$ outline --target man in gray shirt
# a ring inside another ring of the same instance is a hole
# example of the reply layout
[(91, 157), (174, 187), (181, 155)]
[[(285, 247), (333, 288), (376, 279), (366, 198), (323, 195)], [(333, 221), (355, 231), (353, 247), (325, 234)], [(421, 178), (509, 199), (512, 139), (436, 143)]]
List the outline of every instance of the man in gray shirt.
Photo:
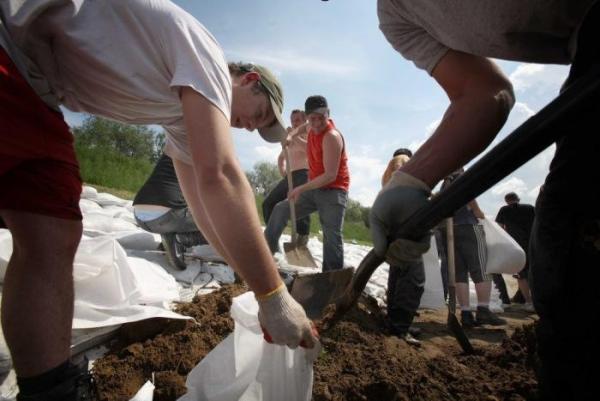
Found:
[[(504, 124), (515, 101), (511, 83), (490, 57), (524, 62), (573, 64), (566, 88), (600, 61), (600, 52), (597, 44), (600, 8), (597, 1), (485, 0), (454, 1), (450, 0), (378, 0), (378, 12), (381, 30), (392, 46), (406, 58), (431, 75), (447, 94), (450, 104), (435, 132), (403, 167), (397, 172), (375, 201), (371, 213), (371, 228), (376, 254), (387, 255), (388, 235), (426, 202), (432, 188), (446, 175), (467, 163), (488, 146)], [(600, 220), (598, 191), (578, 197), (578, 202), (573, 202), (573, 194), (582, 192), (573, 178), (585, 171), (587, 182), (600, 182), (600, 170), (592, 163), (600, 151), (600, 138), (595, 133), (578, 136), (566, 136), (557, 143), (557, 151), (536, 208), (537, 213), (531, 241), (531, 268), (534, 305), (540, 317), (538, 335), (541, 366), (539, 377), (541, 398), (545, 400), (592, 399), (595, 395), (594, 382), (598, 376), (597, 361), (600, 350), (593, 325), (597, 322), (599, 297), (595, 287), (599, 279), (600, 252), (598, 248)], [(573, 134), (597, 123), (598, 103), (572, 117)], [(585, 280), (566, 280), (567, 277), (586, 277)], [(578, 330), (572, 330), (573, 321), (577, 323)]]

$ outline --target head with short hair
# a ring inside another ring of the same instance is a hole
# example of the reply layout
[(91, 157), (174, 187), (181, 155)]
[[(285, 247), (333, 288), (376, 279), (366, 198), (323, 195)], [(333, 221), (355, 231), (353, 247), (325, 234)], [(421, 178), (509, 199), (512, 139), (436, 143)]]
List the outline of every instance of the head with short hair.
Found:
[(237, 62), (228, 64), (230, 74), (233, 82), (231, 120), (231, 126), (238, 128), (244, 128), (250, 131), (257, 129), (263, 139), (269, 142), (278, 142), (285, 138), (287, 134), (282, 116), (283, 104), (283, 91), (280, 83), (270, 70), (263, 66), (250, 63)]
[(401, 155), (405, 155), (409, 157), (412, 157), (413, 154), (412, 151), (407, 148), (400, 148), (395, 151), (394, 150), (393, 157), (395, 157)]
[(290, 117), (292, 128), (296, 128), (305, 123), (306, 123), (307, 119), (306, 115), (304, 111), (299, 109), (294, 109), (291, 113)]
[(507, 193), (504, 198), (506, 203), (509, 204), (518, 203), (520, 200), (519, 196), (514, 192), (509, 192), (511, 193)]
[(316, 131), (320, 131), (324, 130), (327, 126), (328, 121), (330, 112), (327, 101), (325, 97), (320, 95), (314, 95), (308, 97), (305, 102), (305, 112), (308, 118), (311, 128)]

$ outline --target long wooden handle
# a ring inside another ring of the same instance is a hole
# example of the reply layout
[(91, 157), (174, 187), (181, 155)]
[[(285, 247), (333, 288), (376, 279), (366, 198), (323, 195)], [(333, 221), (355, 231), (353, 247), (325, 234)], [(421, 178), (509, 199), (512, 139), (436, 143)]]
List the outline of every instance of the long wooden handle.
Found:
[[(288, 184), (288, 192), (293, 189), (293, 183), (288, 150), (286, 144), (282, 141), (282, 148), (284, 155), (286, 163), (286, 173)], [(294, 201), (290, 199), (289, 202), (290, 208), (291, 230), (292, 231), (291, 236), (291, 242), (295, 244), (297, 239), (296, 215), (295, 210), (295, 206)]]
[(450, 311), (454, 314), (456, 311), (456, 287), (455, 264), (454, 228), (453, 221), (453, 217), (446, 218), (447, 254), (448, 280), (448, 287), (449, 305)]

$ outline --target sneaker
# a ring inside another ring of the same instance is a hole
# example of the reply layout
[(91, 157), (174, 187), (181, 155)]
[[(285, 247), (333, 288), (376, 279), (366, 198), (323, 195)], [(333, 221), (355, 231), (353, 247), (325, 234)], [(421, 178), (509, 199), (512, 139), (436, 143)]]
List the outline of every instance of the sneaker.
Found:
[(190, 248), (194, 246), (206, 244), (208, 243), (204, 237), (199, 231), (194, 231), (196, 232), (192, 232), (178, 233), (176, 235), (176, 239), (182, 246), (186, 248)]
[(185, 248), (182, 244), (177, 241), (177, 235), (174, 233), (169, 233), (165, 234), (161, 234), (162, 244), (165, 250), (166, 256), (169, 263), (172, 267), (178, 270), (185, 270), (187, 266), (184, 259)]
[(490, 311), (489, 307), (478, 306), (476, 314), (476, 320), (479, 325), (483, 325), (485, 324), (495, 326), (505, 325), (507, 323), (505, 319), (499, 318), (497, 315)]
[(470, 311), (461, 311), (461, 325), (465, 328), (472, 328), (478, 325), (478, 324), (474, 317), (472, 312)]
[(403, 340), (409, 345), (417, 348), (421, 347), (421, 342), (417, 339), (412, 336), (409, 332), (405, 332), (407, 333), (399, 334), (395, 334), (396, 336), (397, 337)]
[(71, 365), (65, 374), (65, 379), (47, 392), (30, 395), (17, 394), (16, 401), (91, 401), (94, 395), (95, 389), (92, 377), (88, 370), (88, 361), (85, 357), (80, 363)]

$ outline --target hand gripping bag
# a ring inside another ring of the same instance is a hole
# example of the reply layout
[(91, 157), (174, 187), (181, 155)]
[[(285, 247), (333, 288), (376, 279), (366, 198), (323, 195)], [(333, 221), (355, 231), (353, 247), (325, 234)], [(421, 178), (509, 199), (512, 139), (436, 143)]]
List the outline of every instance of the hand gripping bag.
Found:
[(309, 401), (312, 395), (313, 375), (313, 362), (319, 354), (319, 345), (310, 350), (299, 347), (294, 350), (284, 346), (270, 344), (264, 341), (258, 318), (258, 305), (252, 292), (248, 292), (233, 299), (231, 314), (235, 322), (235, 330), (206, 356), (189, 374), (186, 383), (188, 392), (178, 400), (181, 401)]

